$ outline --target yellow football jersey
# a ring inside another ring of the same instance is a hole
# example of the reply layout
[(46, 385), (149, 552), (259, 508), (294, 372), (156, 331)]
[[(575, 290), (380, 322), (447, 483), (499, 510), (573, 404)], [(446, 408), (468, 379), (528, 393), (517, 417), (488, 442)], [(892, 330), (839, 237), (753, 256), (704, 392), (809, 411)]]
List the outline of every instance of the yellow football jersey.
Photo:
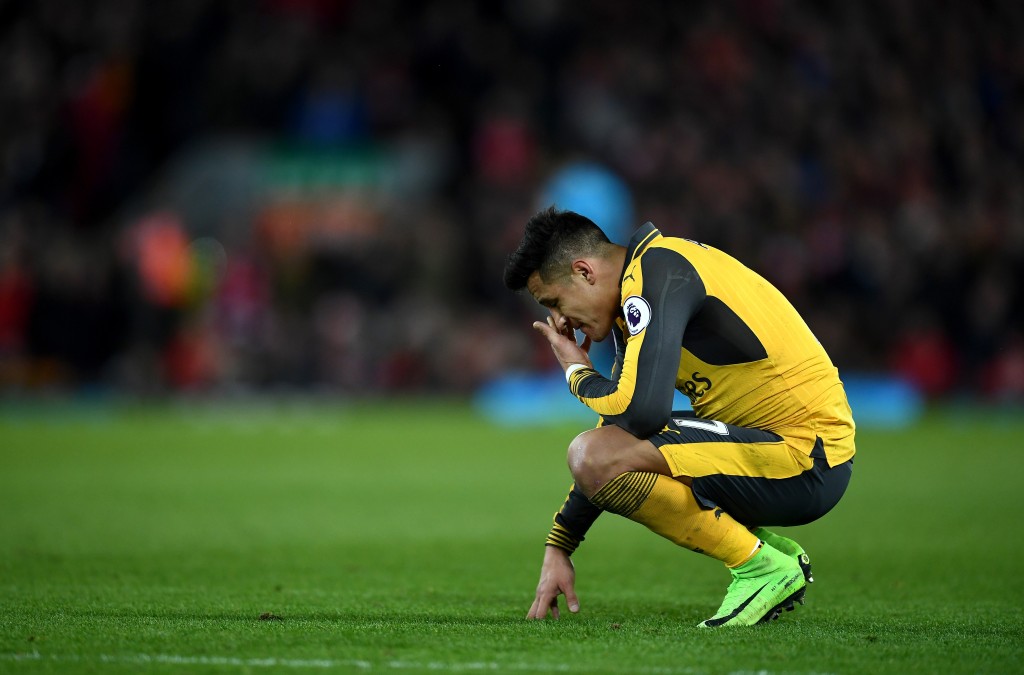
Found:
[(808, 456), (820, 437), (830, 467), (854, 456), (854, 421), (836, 367), (790, 302), (764, 278), (720, 250), (689, 240), (664, 236), (649, 222), (632, 236), (620, 282), (622, 312), (616, 321), (617, 360), (610, 380), (591, 369), (578, 370), (569, 378), (572, 392), (599, 415), (642, 438), (661, 431), (670, 416), (673, 387), (688, 396), (698, 417), (776, 432)]

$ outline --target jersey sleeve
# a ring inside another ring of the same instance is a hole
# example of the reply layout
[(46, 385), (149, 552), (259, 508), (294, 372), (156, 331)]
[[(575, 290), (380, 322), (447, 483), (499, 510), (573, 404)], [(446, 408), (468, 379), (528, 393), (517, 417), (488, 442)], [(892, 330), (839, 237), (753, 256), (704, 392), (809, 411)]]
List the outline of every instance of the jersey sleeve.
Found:
[(561, 509), (555, 514), (552, 528), (546, 540), (546, 545), (560, 548), (571, 555), (584, 539), (587, 532), (602, 512), (600, 508), (593, 505), (579, 489), (573, 484), (567, 497)]
[(684, 330), (689, 320), (706, 297), (704, 284), (690, 262), (680, 254), (669, 249), (655, 248), (644, 253), (639, 262), (642, 274), (640, 282), (623, 286), (623, 311), (629, 336), (626, 340), (620, 368), (609, 380), (591, 368), (577, 369), (569, 379), (570, 390), (577, 398), (601, 416), (605, 424), (615, 424), (639, 438), (645, 438), (662, 430), (670, 416)]
[[(617, 325), (613, 325), (612, 332), (615, 348), (615, 356), (612, 368), (610, 379), (617, 380), (619, 373), (621, 373), (625, 355), (625, 340), (622, 332)], [(605, 426), (608, 423), (603, 416), (599, 416), (597, 427)]]

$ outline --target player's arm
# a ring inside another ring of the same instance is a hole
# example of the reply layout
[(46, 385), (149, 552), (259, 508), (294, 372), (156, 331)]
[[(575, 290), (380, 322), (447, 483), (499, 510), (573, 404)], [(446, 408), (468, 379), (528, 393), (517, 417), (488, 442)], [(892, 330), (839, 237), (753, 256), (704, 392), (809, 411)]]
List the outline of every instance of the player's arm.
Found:
[[(559, 615), (557, 597), (564, 594), (570, 611), (578, 612), (579, 604), (574, 589), (575, 572), (570, 557), (585, 537), (586, 533), (603, 511), (594, 505), (573, 485), (561, 509), (555, 514), (554, 522), (546, 540), (544, 559), (534, 601), (527, 615), (527, 619), (543, 619), (550, 613), (556, 620)], [(613, 379), (620, 372), (625, 356), (625, 342), (618, 326), (613, 326), (612, 331), (616, 349), (616, 355), (612, 370)], [(562, 336), (574, 341), (574, 336), (567, 332)], [(600, 418), (597, 426), (602, 426), (605, 422)], [(581, 354), (585, 355), (585, 350), (580, 350)]]
[[(549, 612), (557, 619), (559, 614), (557, 596), (564, 594), (570, 611), (577, 612), (579, 605), (574, 589), (574, 570), (570, 557), (584, 539), (587, 532), (603, 511), (592, 504), (574, 484), (560, 510), (555, 514), (553, 524), (545, 542), (545, 555), (533, 605), (526, 618), (535, 619), (545, 618)], [(612, 328), (616, 354), (612, 369), (613, 380), (621, 370), (625, 355), (625, 341), (617, 325)], [(604, 418), (599, 418), (598, 427), (605, 424)]]
[[(562, 549), (570, 556), (584, 539), (587, 532), (603, 511), (592, 504), (582, 492), (573, 484), (568, 495), (561, 508), (554, 516), (554, 522), (546, 541), (546, 545)], [(625, 356), (625, 342), (621, 332), (617, 326), (613, 326), (612, 331), (616, 353), (612, 368), (612, 379), (616, 378), (621, 369)], [(599, 418), (598, 427), (606, 424), (605, 418)]]
[[(592, 504), (582, 492), (573, 484), (567, 497), (560, 510), (555, 514), (553, 526), (546, 541), (546, 545), (560, 548), (571, 555), (584, 539), (587, 532), (603, 511)], [(625, 356), (625, 342), (621, 332), (617, 326), (613, 326), (612, 331), (616, 353), (612, 368), (612, 379), (616, 378), (621, 369)], [(607, 423), (602, 416), (598, 421), (597, 427), (603, 426)]]
[(658, 248), (646, 252), (641, 259), (642, 282), (639, 288), (624, 287), (624, 312), (634, 312), (634, 322), (627, 321), (631, 334), (627, 343), (620, 372), (615, 379), (605, 378), (592, 368), (577, 368), (570, 374), (569, 383), (572, 393), (602, 417), (606, 423), (616, 424), (639, 438), (647, 437), (663, 428), (670, 416), (683, 334), (687, 323), (706, 297), (704, 284), (691, 264), (681, 255), (669, 249)]
[[(615, 356), (611, 372), (610, 379), (617, 380), (621, 372), (625, 357), (625, 340), (622, 332), (617, 325), (612, 325), (612, 335), (615, 347)], [(599, 416), (597, 427), (605, 426), (608, 422), (603, 417)]]
[(591, 503), (574, 485), (561, 509), (555, 514), (554, 523), (545, 543), (545, 555), (534, 601), (527, 615), (528, 619), (543, 619), (550, 613), (554, 619), (560, 618), (557, 600), (559, 595), (565, 595), (568, 608), (572, 612), (578, 611), (579, 603), (574, 588), (575, 573), (570, 557), (582, 541), (587, 531), (602, 511)]
[(572, 554), (584, 539), (587, 532), (603, 511), (599, 508), (594, 506), (580, 490), (574, 484), (571, 489), (561, 509), (555, 514), (553, 524), (545, 543), (549, 546), (554, 546), (563, 550), (568, 554)]

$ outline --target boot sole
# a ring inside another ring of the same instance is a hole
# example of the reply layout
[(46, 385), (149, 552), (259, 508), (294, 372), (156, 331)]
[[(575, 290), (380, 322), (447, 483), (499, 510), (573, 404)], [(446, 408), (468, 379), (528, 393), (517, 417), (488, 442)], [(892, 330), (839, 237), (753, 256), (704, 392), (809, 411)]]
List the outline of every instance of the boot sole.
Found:
[(796, 604), (803, 605), (806, 590), (806, 586), (799, 589), (768, 611), (756, 624), (766, 623), (778, 619), (783, 610), (788, 611), (793, 611)]

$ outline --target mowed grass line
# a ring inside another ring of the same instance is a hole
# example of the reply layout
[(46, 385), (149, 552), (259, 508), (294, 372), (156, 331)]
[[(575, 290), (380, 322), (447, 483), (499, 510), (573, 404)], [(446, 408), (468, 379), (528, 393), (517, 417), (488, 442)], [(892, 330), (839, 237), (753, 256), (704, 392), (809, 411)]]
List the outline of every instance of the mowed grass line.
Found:
[(575, 557), (583, 612), (554, 623), (523, 621), (534, 591), (546, 528), (569, 483), (563, 452), (576, 427), (509, 429), (488, 425), (461, 402), (412, 402), (399, 404), (113, 407), (0, 408), (0, 672), (255, 672), (260, 670), (591, 672), (628, 673), (1020, 672), (1024, 589), (1019, 572), (1023, 424), (1010, 415), (940, 409), (912, 430), (861, 430), (853, 485), (844, 501), (821, 522), (792, 530), (813, 556), (816, 579), (805, 606), (767, 627), (706, 633), (694, 625), (715, 610), (729, 578), (718, 563), (681, 550), (625, 519), (604, 515)]

